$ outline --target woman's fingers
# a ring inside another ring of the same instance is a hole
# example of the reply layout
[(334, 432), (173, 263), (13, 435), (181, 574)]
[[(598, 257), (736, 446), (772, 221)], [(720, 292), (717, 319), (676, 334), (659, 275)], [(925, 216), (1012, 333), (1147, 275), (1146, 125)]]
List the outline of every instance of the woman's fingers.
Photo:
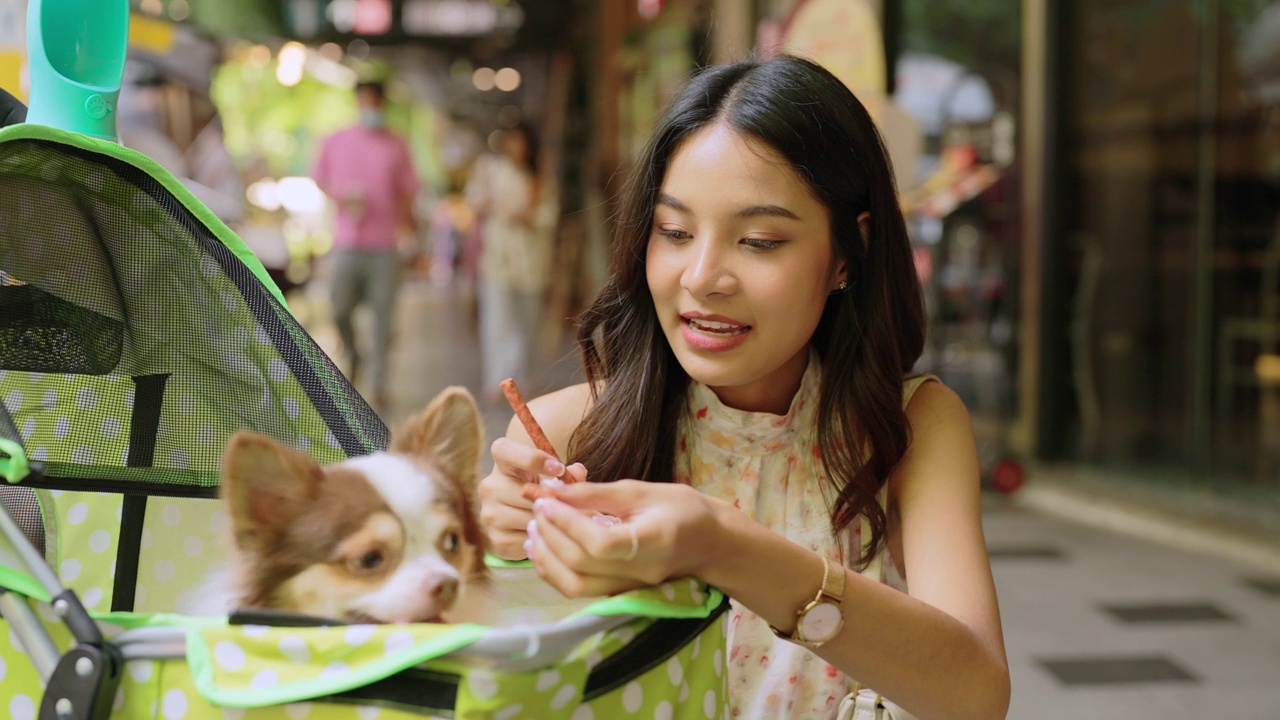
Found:
[(512, 561), (527, 559), (528, 554), (524, 547), (525, 543), (528, 538), (527, 534), (523, 530), (519, 532), (489, 530), (490, 550), (494, 555), (502, 559)]
[(542, 476), (560, 477), (565, 471), (565, 467), (560, 461), (533, 447), (504, 437), (496, 439), (490, 448), (496, 467), (521, 482), (531, 482)]
[(620, 566), (621, 562), (633, 562), (638, 558), (639, 540), (639, 529), (628, 523), (603, 523), (575, 508), (551, 498), (544, 498), (535, 502), (535, 516), (552, 550), (576, 570), (628, 575), (630, 568)]
[(523, 486), (541, 476), (565, 471), (560, 463), (539, 450), (505, 438), (498, 438), (491, 447), (495, 466), (493, 471), (478, 483), (477, 492), (480, 502), (480, 519), (489, 538), (492, 552), (499, 557), (510, 560), (522, 559), (527, 556), (523, 548), (527, 524), (532, 515), (532, 502), (521, 494)]
[(529, 521), (533, 516), (529, 510), (494, 502), (482, 505), (480, 513), (480, 520), (487, 531), (491, 534), (498, 532), (511, 532), (524, 533)]
[(481, 521), (489, 541), (490, 551), (498, 557), (508, 560), (517, 560), (526, 558), (527, 554), (523, 546), (527, 537), (526, 528), (533, 515), (529, 512), (503, 506), (483, 506), (481, 512)]
[(547, 546), (548, 534), (554, 532), (548, 526), (546, 534), (533, 524), (531, 533), (525, 546), (540, 576), (567, 597), (595, 597), (615, 594), (644, 586), (644, 582), (634, 578), (584, 573), (573, 568)]
[(603, 483), (568, 483), (555, 489), (553, 493), (554, 498), (576, 508), (610, 514), (626, 519), (639, 504), (641, 492), (652, 484), (631, 480), (620, 480), (615, 482)]
[(587, 470), (582, 463), (574, 463), (566, 467), (566, 474), (565, 481), (571, 483), (585, 483), (587, 479)]

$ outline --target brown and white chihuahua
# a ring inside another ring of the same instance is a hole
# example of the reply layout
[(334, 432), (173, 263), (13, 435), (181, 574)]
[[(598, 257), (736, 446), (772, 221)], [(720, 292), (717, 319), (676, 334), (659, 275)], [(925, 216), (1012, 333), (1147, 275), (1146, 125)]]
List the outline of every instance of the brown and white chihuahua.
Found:
[[(464, 388), (447, 388), (393, 436), (390, 450), (322, 467), (310, 457), (263, 435), (242, 431), (231, 437), (222, 460), (222, 497), (230, 517), (233, 562), (220, 614), (239, 608), (263, 608), (360, 623), (445, 622), (485, 622), (492, 580), (484, 562), (486, 536), (480, 525), (475, 490), (484, 434), (476, 402)], [(196, 601), (206, 606), (219, 593), (210, 593)]]

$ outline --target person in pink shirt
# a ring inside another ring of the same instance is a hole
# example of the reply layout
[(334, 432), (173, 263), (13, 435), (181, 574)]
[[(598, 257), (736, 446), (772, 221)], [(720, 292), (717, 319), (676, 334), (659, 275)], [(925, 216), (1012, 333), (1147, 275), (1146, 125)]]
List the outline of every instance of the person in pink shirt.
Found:
[(397, 243), (402, 228), (416, 234), (417, 224), (413, 209), (419, 183), (406, 142), (385, 127), (385, 88), (379, 82), (360, 82), (355, 89), (361, 117), (358, 124), (325, 138), (312, 172), (312, 179), (337, 203), (337, 218), (331, 280), (333, 312), (342, 341), (351, 380), (356, 383), (362, 368), (362, 359), (356, 342), (352, 318), (357, 304), (366, 303), (374, 314), (374, 326), (369, 378), (375, 407), (381, 413), (387, 409), (386, 379), (393, 317), (403, 263)]

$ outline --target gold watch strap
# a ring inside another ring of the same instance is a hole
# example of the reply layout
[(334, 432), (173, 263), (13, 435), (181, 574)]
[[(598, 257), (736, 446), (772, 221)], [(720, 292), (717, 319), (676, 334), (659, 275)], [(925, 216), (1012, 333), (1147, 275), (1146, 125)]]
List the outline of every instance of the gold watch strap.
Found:
[(828, 557), (824, 556), (825, 565), (823, 586), (820, 593), (830, 597), (838, 603), (842, 603), (846, 582), (846, 574), (843, 568)]
[(829, 597), (838, 604), (842, 603), (846, 580), (845, 574), (840, 566), (823, 554), (824, 569), (821, 584), (813, 599), (803, 604), (796, 612), (796, 626), (791, 633), (787, 633), (770, 624), (769, 628), (777, 638), (795, 642), (800, 621), (806, 610), (820, 602), (825, 597)]

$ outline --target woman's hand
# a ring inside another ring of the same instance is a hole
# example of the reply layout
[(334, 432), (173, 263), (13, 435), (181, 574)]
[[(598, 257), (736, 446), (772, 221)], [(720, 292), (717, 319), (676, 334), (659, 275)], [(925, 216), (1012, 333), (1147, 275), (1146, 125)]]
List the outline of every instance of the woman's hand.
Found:
[[(541, 576), (568, 597), (586, 597), (610, 595), (688, 575), (700, 577), (706, 564), (713, 560), (718, 550), (719, 502), (685, 485), (626, 480), (609, 483), (568, 484), (554, 489), (554, 497), (534, 502), (534, 520), (528, 524), (529, 540), (523, 547)], [(608, 513), (623, 521), (619, 524), (607, 524), (582, 510)]]
[(565, 473), (570, 473), (575, 482), (585, 481), (587, 471), (580, 463), (566, 467), (553, 457), (528, 445), (504, 437), (496, 440), (490, 448), (494, 463), (494, 470), (479, 482), (478, 493), (481, 502), (480, 519), (488, 534), (491, 550), (498, 557), (509, 560), (519, 560), (527, 557), (523, 546), (527, 536), (527, 525), (533, 517), (532, 503), (522, 496), (522, 487), (525, 483), (538, 481), (541, 477), (560, 477)]

